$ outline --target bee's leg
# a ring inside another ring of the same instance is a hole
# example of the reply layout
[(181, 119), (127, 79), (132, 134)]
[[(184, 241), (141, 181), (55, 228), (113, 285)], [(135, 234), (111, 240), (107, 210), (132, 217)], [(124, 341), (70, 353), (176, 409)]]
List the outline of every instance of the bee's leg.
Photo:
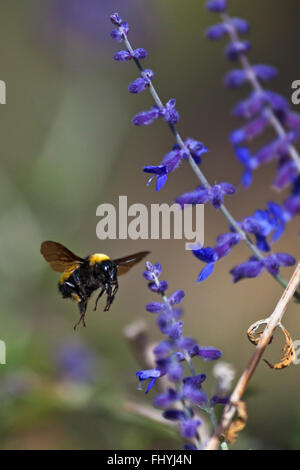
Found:
[(106, 290), (106, 287), (103, 287), (101, 291), (97, 297), (94, 308), (94, 311), (96, 311), (98, 302), (101, 297)]
[(116, 284), (113, 290), (113, 293), (111, 290), (111, 285), (107, 290), (107, 302), (104, 311), (108, 311), (110, 308), (110, 307), (114, 300), (116, 294), (118, 290), (118, 284)]
[(112, 294), (114, 298), (118, 290), (118, 286), (119, 288), (118, 284), (116, 284), (113, 290), (113, 293)]
[(74, 330), (76, 330), (80, 323), (82, 323), (84, 328), (85, 326), (86, 328), (85, 317), (87, 305), (87, 300), (88, 299), (84, 298), (78, 303), (78, 307), (80, 312), (80, 316), (79, 320), (74, 326)]

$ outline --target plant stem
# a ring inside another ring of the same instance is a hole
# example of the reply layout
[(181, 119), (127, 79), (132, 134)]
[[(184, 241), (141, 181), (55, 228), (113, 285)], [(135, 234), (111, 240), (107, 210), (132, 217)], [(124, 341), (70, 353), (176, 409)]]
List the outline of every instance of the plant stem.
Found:
[(287, 287), (283, 293), (273, 313), (272, 313), (267, 321), (267, 325), (261, 336), (254, 352), (248, 364), (242, 374), (229, 400), (229, 403), (225, 406), (222, 417), (219, 424), (216, 429), (214, 434), (205, 448), (205, 450), (214, 450), (218, 449), (220, 443), (219, 441), (220, 437), (229, 427), (235, 414), (237, 404), (241, 399), (250, 380), (256, 369), (263, 354), (273, 335), (274, 331), (282, 319), (289, 303), (299, 285), (300, 279), (300, 263), (299, 263), (290, 280)]

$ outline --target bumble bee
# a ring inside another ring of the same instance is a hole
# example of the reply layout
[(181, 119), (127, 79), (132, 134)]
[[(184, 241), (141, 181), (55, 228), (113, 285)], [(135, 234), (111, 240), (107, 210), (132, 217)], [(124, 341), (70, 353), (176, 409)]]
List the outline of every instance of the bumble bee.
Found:
[(63, 298), (72, 298), (77, 304), (79, 309), (80, 315), (79, 321), (75, 324), (74, 329), (81, 323), (86, 327), (85, 317), (88, 301), (94, 291), (101, 288), (101, 290), (97, 297), (94, 308), (96, 310), (98, 302), (102, 295), (106, 292), (107, 298), (104, 311), (108, 311), (114, 299), (118, 289), (118, 276), (126, 273), (136, 264), (142, 260), (149, 252), (147, 251), (136, 253), (130, 256), (112, 260), (105, 254), (96, 253), (83, 258), (76, 255), (59, 243), (51, 241), (46, 241), (41, 244), (41, 253), (54, 271), (62, 273), (58, 284), (58, 288)]

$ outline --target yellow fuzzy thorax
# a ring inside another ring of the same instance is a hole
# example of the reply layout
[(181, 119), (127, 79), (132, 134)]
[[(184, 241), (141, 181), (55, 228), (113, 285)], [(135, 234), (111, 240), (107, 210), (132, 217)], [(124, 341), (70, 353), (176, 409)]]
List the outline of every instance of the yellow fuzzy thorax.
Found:
[(80, 265), (81, 264), (77, 263), (68, 269), (64, 271), (59, 280), (60, 284), (63, 284), (73, 273)]
[(107, 256), (107, 255), (99, 253), (95, 253), (89, 257), (89, 263), (91, 266), (97, 263), (101, 263), (103, 261), (111, 259)]

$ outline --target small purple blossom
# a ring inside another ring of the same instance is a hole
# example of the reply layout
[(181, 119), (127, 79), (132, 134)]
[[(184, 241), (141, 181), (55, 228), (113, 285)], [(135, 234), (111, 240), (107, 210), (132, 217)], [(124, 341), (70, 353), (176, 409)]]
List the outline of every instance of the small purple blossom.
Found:
[(270, 247), (266, 239), (273, 231), (277, 229), (280, 222), (274, 215), (271, 210), (257, 210), (253, 216), (244, 218), (241, 224), (242, 228), (247, 232), (255, 235), (256, 239), (256, 243), (260, 250), (265, 251), (270, 251)]
[(190, 354), (192, 357), (196, 356), (206, 361), (213, 361), (218, 359), (222, 356), (222, 352), (220, 350), (213, 347), (201, 347), (197, 345), (196, 345), (190, 350)]
[(167, 102), (165, 107), (162, 112), (163, 115), (165, 120), (168, 124), (175, 125), (179, 120), (179, 114), (175, 107), (176, 105), (176, 100), (174, 99), (172, 99)]
[(186, 420), (182, 420), (180, 423), (181, 436), (187, 439), (190, 439), (196, 436), (198, 428), (201, 424), (201, 420), (199, 419), (188, 419)]
[(133, 123), (137, 126), (144, 126), (152, 124), (152, 123), (160, 117), (161, 113), (159, 109), (155, 104), (150, 110), (141, 112), (135, 115), (133, 119)]
[(243, 263), (233, 268), (231, 271), (232, 276), (235, 283), (242, 279), (247, 278), (254, 278), (260, 276), (265, 268), (270, 274), (275, 276), (279, 274), (279, 268), (294, 265), (296, 261), (294, 257), (288, 254), (282, 253), (276, 253), (268, 256), (268, 257), (261, 260), (255, 259), (254, 257), (250, 258), (248, 262)]
[(245, 54), (249, 52), (251, 48), (251, 46), (250, 42), (246, 41), (237, 41), (229, 44), (226, 48), (225, 52), (228, 59), (232, 61), (237, 61), (239, 58), (241, 54)]
[(271, 66), (262, 64), (252, 65), (252, 69), (258, 79), (263, 80), (270, 80), (274, 79), (278, 77), (278, 74), (277, 69)]
[(165, 184), (167, 180), (169, 174), (176, 170), (180, 165), (182, 161), (185, 156), (185, 151), (176, 145), (175, 145), (171, 151), (166, 154), (162, 161), (160, 165), (156, 166), (151, 165), (144, 167), (143, 171), (154, 175), (148, 181), (147, 185), (149, 185), (153, 179), (153, 178), (157, 177), (156, 186), (156, 191), (159, 191)]
[(161, 371), (157, 369), (152, 369), (148, 370), (141, 370), (136, 373), (136, 376), (139, 380), (139, 389), (141, 389), (141, 385), (143, 381), (148, 380), (149, 380), (149, 382), (145, 393), (148, 393), (150, 390), (154, 385), (156, 381), (161, 375)]
[(206, 6), (208, 10), (209, 10), (216, 13), (220, 13), (224, 12), (227, 8), (227, 0), (210, 0), (206, 2)]
[(126, 50), (122, 50), (116, 53), (115, 52), (114, 59), (115, 61), (124, 62), (131, 60), (132, 58), (131, 54), (127, 51)]
[(81, 383), (91, 383), (95, 377), (95, 358), (90, 350), (82, 344), (73, 341), (65, 344), (64, 346), (60, 347), (56, 355), (56, 359), (60, 380)]
[(180, 394), (176, 391), (170, 388), (166, 391), (166, 392), (156, 396), (154, 400), (154, 405), (161, 408), (166, 408), (171, 406), (172, 404), (180, 399)]
[(216, 24), (210, 27), (206, 30), (206, 37), (211, 40), (218, 40), (224, 37), (227, 33), (228, 29), (224, 23), (218, 23), (220, 24)]
[(224, 195), (230, 195), (234, 194), (236, 190), (234, 186), (228, 183), (224, 182), (213, 186), (209, 189), (207, 189), (202, 186), (200, 186), (193, 191), (184, 194), (176, 198), (175, 201), (177, 203), (184, 209), (184, 205), (192, 204), (193, 205), (200, 204), (204, 204), (208, 202), (212, 204), (215, 209), (219, 209), (224, 199)]
[(145, 90), (154, 76), (153, 70), (147, 69), (142, 72), (141, 77), (137, 78), (135, 81), (130, 84), (128, 89), (130, 93), (137, 94)]
[(192, 246), (192, 251), (194, 255), (202, 262), (206, 263), (206, 266), (201, 270), (197, 280), (197, 282), (202, 282), (208, 278), (212, 273), (214, 269), (215, 262), (226, 256), (231, 252), (232, 248), (240, 242), (242, 238), (240, 234), (232, 232), (230, 233), (221, 234), (217, 239), (217, 242), (214, 248), (210, 247)]
[(262, 115), (248, 122), (242, 129), (235, 130), (231, 133), (230, 140), (234, 147), (235, 146), (240, 144), (246, 140), (251, 140), (263, 132), (269, 123), (269, 116), (265, 115)]
[(201, 162), (201, 157), (204, 153), (208, 152), (208, 150), (202, 142), (195, 140), (191, 138), (188, 138), (184, 143), (186, 148), (189, 150), (195, 162), (195, 163), (200, 164)]
[(225, 85), (229, 88), (234, 89), (239, 87), (244, 84), (247, 80), (247, 74), (245, 70), (241, 69), (242, 70), (233, 70), (227, 73), (224, 80)]
[(182, 394), (184, 398), (188, 399), (192, 402), (198, 405), (204, 405), (207, 401), (207, 396), (205, 392), (201, 389), (201, 385), (206, 379), (206, 374), (202, 374), (192, 377), (185, 377), (183, 380)]
[(155, 313), (160, 312), (163, 310), (165, 310), (165, 305), (163, 303), (159, 302), (153, 302), (146, 305), (146, 310), (151, 313)]

